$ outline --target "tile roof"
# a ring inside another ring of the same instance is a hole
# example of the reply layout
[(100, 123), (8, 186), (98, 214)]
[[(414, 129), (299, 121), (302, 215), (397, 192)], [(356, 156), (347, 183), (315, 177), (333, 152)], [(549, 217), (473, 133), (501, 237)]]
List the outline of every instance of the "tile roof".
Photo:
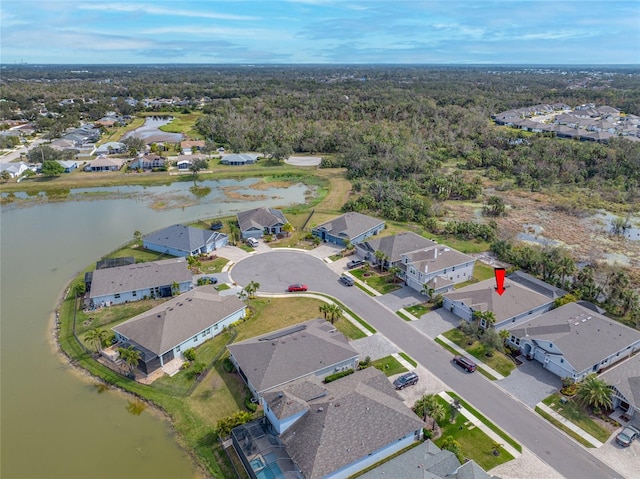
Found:
[(518, 338), (528, 337), (535, 339), (552, 341), (568, 362), (579, 372), (591, 367), (611, 355), (624, 349), (634, 343), (640, 341), (640, 332), (623, 325), (576, 303), (569, 303), (516, 326), (509, 331)]
[(148, 262), (103, 269), (98, 269), (93, 272), (90, 298), (94, 298), (112, 294), (134, 291), (142, 289), (170, 285), (174, 282), (181, 283), (192, 280), (192, 272), (188, 269), (186, 260), (182, 258), (174, 258), (170, 259)]
[(156, 354), (161, 355), (214, 324), (245, 308), (245, 304), (237, 297), (233, 295), (220, 296), (213, 285), (204, 285), (182, 294), (113, 328), (112, 329), (148, 350)]
[(262, 392), (351, 359), (358, 358), (358, 353), (348, 342), (344, 335), (336, 330), (330, 323), (323, 319), (314, 319), (289, 328), (283, 329), (229, 345), (228, 349), (234, 357), (245, 375), (258, 392)]
[(238, 223), (241, 231), (246, 231), (250, 229), (257, 229), (261, 231), (265, 228), (270, 228), (280, 224), (284, 225), (287, 221), (281, 210), (264, 207), (261, 207), (241, 212), (237, 214)]
[(363, 245), (372, 252), (381, 251), (389, 257), (391, 262), (395, 262), (400, 260), (402, 254), (433, 246), (437, 243), (412, 232), (404, 232), (395, 235), (378, 238), (373, 238), (364, 242)]
[(191, 252), (201, 248), (210, 243), (214, 242), (222, 233), (215, 232), (198, 228), (176, 224), (144, 236), (142, 240), (152, 243), (161, 245), (191, 254)]
[(505, 282), (505, 292), (499, 296), (495, 291), (495, 279), (488, 279), (445, 294), (445, 298), (462, 303), (476, 311), (493, 311), (496, 319), (496, 324), (518, 315), (552, 302), (552, 299), (534, 291), (506, 277)]
[(280, 436), (290, 456), (300, 468), (306, 479), (318, 479), (327, 475), (393, 443), (398, 440), (424, 427), (424, 423), (404, 404), (386, 376), (375, 368), (368, 368), (325, 385), (327, 395), (307, 402), (310, 410)]
[(356, 212), (348, 212), (343, 215), (315, 227), (314, 230), (325, 230), (334, 236), (349, 239), (353, 239), (384, 223), (384, 220), (379, 219)]

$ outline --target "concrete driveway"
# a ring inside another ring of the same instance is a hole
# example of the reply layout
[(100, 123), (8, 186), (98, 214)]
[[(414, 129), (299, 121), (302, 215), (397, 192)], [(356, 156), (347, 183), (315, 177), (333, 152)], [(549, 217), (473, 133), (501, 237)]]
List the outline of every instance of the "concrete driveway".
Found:
[(460, 322), (459, 318), (449, 311), (443, 308), (439, 308), (424, 315), (417, 321), (412, 321), (411, 325), (433, 339), (439, 335), (458, 326)]
[(376, 297), (377, 301), (386, 306), (393, 311), (412, 306), (423, 302), (427, 298), (408, 286), (402, 286), (401, 288), (395, 291)]
[(376, 333), (371, 336), (351, 341), (350, 340), (350, 345), (356, 349), (362, 358), (370, 357), (371, 360), (376, 360), (393, 354), (399, 352), (398, 347), (394, 345), (385, 337), (379, 333)]
[(530, 361), (524, 360), (523, 364), (519, 366), (508, 376), (498, 382), (498, 385), (511, 395), (533, 409), (537, 403), (541, 401), (562, 387), (562, 382), (558, 377), (547, 370), (543, 368), (541, 364), (534, 360)]
[(615, 437), (622, 428), (612, 434), (607, 442), (599, 448), (595, 449), (591, 449), (593, 455), (627, 478), (636, 478), (640, 476), (640, 440), (635, 440), (629, 447), (625, 448), (618, 445), (615, 441)]

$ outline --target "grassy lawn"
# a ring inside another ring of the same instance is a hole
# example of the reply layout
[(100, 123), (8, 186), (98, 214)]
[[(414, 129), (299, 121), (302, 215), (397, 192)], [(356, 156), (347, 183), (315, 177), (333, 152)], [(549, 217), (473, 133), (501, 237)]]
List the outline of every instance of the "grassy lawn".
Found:
[(417, 362), (414, 360), (404, 352), (400, 352), (399, 355), (410, 364), (414, 367), (417, 367)]
[(419, 318), (423, 315), (431, 311), (431, 308), (425, 304), (421, 303), (410, 307), (405, 308), (406, 311), (410, 313), (414, 316), (418, 318)]
[(597, 439), (602, 442), (606, 442), (611, 433), (600, 425), (590, 417), (588, 411), (572, 399), (569, 399), (564, 405), (559, 401), (563, 397), (559, 393), (555, 393), (543, 400), (543, 403)]
[[(363, 269), (355, 269), (350, 271), (353, 275), (365, 283), (370, 287), (382, 294), (385, 294), (401, 288), (401, 283), (394, 282), (394, 277), (388, 273), (380, 273), (371, 269), (370, 269), (368, 273)], [(365, 274), (369, 274), (369, 276), (365, 276)]]
[(121, 304), (86, 312), (79, 310), (77, 311), (76, 326), (76, 331), (81, 339), (86, 331), (95, 328), (100, 328), (107, 329), (163, 303), (172, 298), (164, 298), (160, 299), (148, 299), (129, 303)]
[(536, 405), (535, 411), (549, 422), (559, 429), (563, 431), (587, 448), (592, 448), (595, 446), (587, 441), (570, 429), (545, 412)]
[(329, 296), (319, 293), (315, 293), (326, 297), (340, 306), (344, 312), (348, 314), (364, 327), (366, 329), (373, 334), (374, 334), (378, 331), (370, 325), (343, 304), (337, 300)]
[(444, 244), (463, 253), (470, 254), (483, 252), (489, 250), (490, 246), (489, 242), (472, 239), (470, 240), (464, 240), (451, 236), (443, 234), (428, 234), (427, 237), (436, 241), (440, 244)]
[(143, 118), (134, 118), (130, 123), (126, 125), (121, 127), (117, 127), (107, 128), (106, 133), (102, 135), (96, 146), (100, 146), (106, 143), (114, 141), (114, 142), (118, 142), (122, 137), (126, 133), (140, 127), (144, 125), (145, 119)]
[(202, 134), (195, 129), (195, 124), (197, 120), (203, 114), (200, 112), (195, 112), (186, 114), (180, 113), (171, 113), (174, 118), (169, 124), (158, 127), (162, 131), (172, 133), (182, 133), (191, 138), (201, 138)]
[(444, 333), (442, 335), (490, 367), (504, 376), (508, 376), (515, 367), (515, 364), (503, 354), (497, 351), (494, 351), (491, 357), (486, 356), (485, 348), (479, 341), (475, 340), (469, 346), (467, 338), (460, 330), (455, 328)]
[(354, 340), (359, 339), (366, 337), (366, 334), (359, 328), (350, 321), (345, 318), (341, 318), (334, 322), (334, 325), (338, 331), (339, 331), (346, 337), (350, 340)]
[(465, 417), (460, 414), (457, 415), (454, 424), (450, 420), (450, 406), (443, 399), (438, 397), (447, 412), (447, 417), (438, 424), (442, 429), (442, 435), (434, 442), (440, 447), (447, 436), (451, 436), (459, 443), (464, 456), (475, 461), (479, 465), (486, 471), (487, 471), (514, 458), (501, 447), (499, 456), (493, 456), (493, 441), (484, 433), (478, 428), (473, 426)]
[(476, 261), (474, 268), (474, 274), (473, 276), (476, 281), (481, 281), (495, 277), (494, 268), (480, 261)]
[(371, 366), (375, 367), (384, 373), (388, 377), (401, 373), (408, 371), (403, 365), (392, 356), (387, 356), (371, 362)]
[(135, 243), (137, 242), (132, 242), (131, 244), (105, 256), (105, 258), (126, 257), (133, 256), (137, 263), (155, 261), (166, 259), (174, 258), (173, 256), (145, 249)]

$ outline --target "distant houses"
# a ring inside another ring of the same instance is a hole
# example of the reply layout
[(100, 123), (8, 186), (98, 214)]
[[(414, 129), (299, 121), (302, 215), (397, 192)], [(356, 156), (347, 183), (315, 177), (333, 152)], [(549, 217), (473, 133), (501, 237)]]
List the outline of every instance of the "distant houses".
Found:
[(220, 163), (224, 165), (235, 166), (240, 166), (254, 164), (258, 161), (259, 155), (257, 154), (252, 154), (246, 153), (244, 154), (232, 154), (224, 155), (221, 160)]
[(213, 285), (204, 285), (187, 292), (112, 328), (121, 347), (132, 346), (142, 354), (137, 368), (147, 375), (160, 368), (173, 359), (181, 357), (185, 350), (197, 346), (221, 333), (224, 329), (245, 316), (246, 305), (234, 295), (220, 296)]
[(123, 166), (126, 161), (125, 159), (112, 157), (100, 156), (95, 159), (87, 162), (87, 164), (84, 168), (85, 171), (97, 172), (112, 171), (119, 171)]
[(146, 235), (142, 238), (143, 248), (174, 256), (183, 257), (202, 254), (206, 254), (225, 246), (228, 242), (228, 236), (223, 233), (177, 224), (168, 227)]
[(356, 244), (362, 242), (367, 238), (376, 234), (383, 230), (385, 226), (385, 221), (356, 212), (349, 212), (317, 226), (312, 229), (312, 235), (321, 239), (322, 241), (344, 246), (348, 243)]

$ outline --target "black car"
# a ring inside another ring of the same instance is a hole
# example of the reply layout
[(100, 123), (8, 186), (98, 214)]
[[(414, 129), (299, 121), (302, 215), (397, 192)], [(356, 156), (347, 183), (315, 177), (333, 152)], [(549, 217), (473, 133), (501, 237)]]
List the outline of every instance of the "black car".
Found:
[(211, 224), (210, 229), (216, 231), (220, 230), (223, 228), (223, 224), (222, 221), (216, 221)]
[(414, 385), (418, 382), (419, 378), (417, 374), (413, 372), (409, 372), (400, 376), (394, 380), (393, 384), (396, 389), (402, 389), (408, 386)]
[(352, 260), (347, 263), (347, 268), (351, 269), (360, 267), (364, 265), (365, 263), (365, 261), (360, 259), (356, 259)]
[(348, 286), (353, 286), (355, 282), (354, 282), (353, 278), (346, 276), (341, 276), (339, 280), (343, 285)]
[(453, 360), (456, 364), (460, 366), (468, 372), (473, 372), (475, 371), (477, 367), (476, 363), (469, 359), (463, 356), (455, 356)]

